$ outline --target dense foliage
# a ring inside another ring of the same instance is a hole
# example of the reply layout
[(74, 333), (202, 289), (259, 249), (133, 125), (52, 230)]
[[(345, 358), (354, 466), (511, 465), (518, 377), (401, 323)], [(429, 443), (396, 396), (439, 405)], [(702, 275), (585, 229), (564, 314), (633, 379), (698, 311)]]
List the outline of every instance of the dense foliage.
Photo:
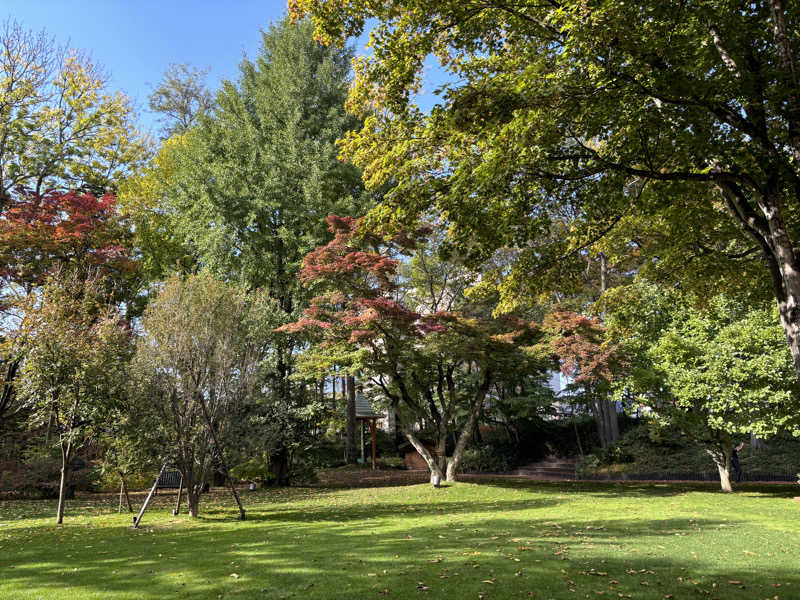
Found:
[[(539, 275), (548, 270), (568, 275), (570, 262), (585, 252), (609, 251), (612, 255), (646, 253), (656, 274), (707, 290), (723, 287), (738, 295), (772, 293), (800, 376), (800, 280), (797, 209), (800, 196), (800, 79), (797, 74), (799, 6), (777, 0), (732, 4), (726, 0), (698, 2), (538, 2), (405, 0), (391, 3), (354, 0), (290, 0), (293, 16), (311, 15), (320, 40), (338, 43), (372, 25), (371, 43), (375, 51), (355, 62), (356, 80), (348, 102), (352, 111), (370, 115), (361, 130), (343, 141), (343, 154), (363, 168), (368, 186), (397, 182), (377, 217), (383, 220), (412, 220), (432, 208), (449, 219), (453, 240), (477, 260), (485, 260), (501, 247), (515, 248), (513, 264), (500, 285), (508, 304), (553, 280)], [(413, 103), (428, 58), (433, 56), (448, 75), (440, 91), (440, 103), (426, 114)]]
[[(388, 398), (402, 432), (427, 463), (432, 474), (454, 480), (462, 457), (491, 388), (505, 377), (543, 371), (544, 361), (538, 362), (532, 348), (541, 336), (536, 325), (515, 316), (491, 317), (489, 308), (467, 302), (459, 286), (458, 265), (439, 262), (425, 245), (428, 228), (389, 237), (361, 233), (358, 220), (333, 216), (327, 218), (334, 240), (307, 255), (300, 279), (324, 292), (314, 298), (301, 319), (282, 328), (284, 332), (305, 332), (315, 343), (301, 358), (304, 370), (317, 375), (337, 364), (362, 373)], [(433, 447), (429, 449), (414, 431), (414, 423), (429, 422), (435, 438)], [(404, 274), (400, 266), (402, 256), (416, 255), (412, 268)], [(447, 443), (453, 431), (457, 437), (451, 456), (448, 460)], [(459, 410), (467, 417), (456, 425)]]

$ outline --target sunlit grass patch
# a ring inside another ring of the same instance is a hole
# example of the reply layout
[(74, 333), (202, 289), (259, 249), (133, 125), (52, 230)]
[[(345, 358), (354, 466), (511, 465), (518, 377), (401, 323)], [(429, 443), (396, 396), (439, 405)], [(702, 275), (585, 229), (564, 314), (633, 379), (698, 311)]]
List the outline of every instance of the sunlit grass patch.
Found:
[(347, 489), (304, 488), (244, 493), (249, 520), (240, 523), (231, 498), (220, 490), (204, 498), (199, 519), (171, 515), (174, 496), (159, 496), (139, 531), (130, 529), (131, 515), (116, 513), (116, 499), (109, 495), (70, 503), (63, 527), (54, 526), (54, 502), (0, 502), (0, 598), (122, 599), (127, 598), (401, 598), (625, 598), (659, 599), (697, 597), (727, 599), (800, 597), (800, 527), (793, 487), (752, 487), (732, 495), (719, 494), (712, 485), (674, 485), (539, 483), (500, 480), (477, 483), (459, 483), (437, 490), (428, 485)]

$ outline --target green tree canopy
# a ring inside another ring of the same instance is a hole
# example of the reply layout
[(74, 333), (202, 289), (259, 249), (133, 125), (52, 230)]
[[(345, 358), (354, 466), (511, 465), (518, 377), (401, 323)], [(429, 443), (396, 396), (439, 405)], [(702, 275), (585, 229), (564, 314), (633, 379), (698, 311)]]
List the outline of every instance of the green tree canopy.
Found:
[(706, 448), (720, 470), (723, 489), (730, 490), (728, 478), (732, 435), (750, 433), (767, 438), (780, 431), (790, 431), (800, 435), (800, 389), (793, 371), (793, 364), (775, 309), (754, 309), (723, 296), (716, 296), (698, 309), (698, 301), (673, 291), (664, 291), (643, 281), (633, 286), (611, 290), (604, 301), (608, 309), (609, 336), (625, 349), (631, 361), (627, 377), (616, 382), (619, 397), (646, 407), (649, 412), (663, 422), (676, 425)]
[(227, 284), (207, 274), (186, 277), (172, 276), (147, 308), (142, 319), (142, 329), (131, 371), (132, 389), (136, 401), (132, 408), (130, 427), (137, 431), (141, 444), (157, 455), (152, 458), (160, 461), (170, 457), (183, 475), (191, 516), (197, 516), (202, 485), (209, 480), (213, 465), (229, 458), (241, 445), (247, 407), (259, 401), (262, 391), (264, 346), (268, 346), (272, 330), (278, 323), (276, 305), (264, 293), (244, 291), (241, 286)]
[(148, 150), (146, 141), (135, 128), (129, 99), (123, 94), (108, 91), (106, 74), (79, 51), (58, 46), (44, 32), (37, 34), (27, 30), (17, 22), (9, 19), (0, 26), (0, 211), (4, 208), (5, 202), (20, 187), (41, 195), (52, 189), (78, 189), (99, 195), (115, 190), (120, 180), (142, 163)]
[[(352, 110), (372, 112), (361, 131), (346, 137), (342, 151), (363, 169), (368, 186), (396, 183), (379, 218), (408, 220), (433, 207), (451, 222), (453, 239), (479, 261), (506, 245), (516, 249), (515, 264), (503, 284), (508, 303), (538, 280), (541, 271), (619, 231), (618, 252), (650, 250), (652, 264), (660, 264), (668, 250), (666, 266), (704, 265), (698, 277), (686, 277), (686, 282), (722, 284), (775, 295), (797, 372), (800, 376), (800, 268), (797, 251), (800, 232), (800, 83), (797, 68), (799, 6), (774, 0), (747, 3), (713, 0), (698, 2), (539, 2), (403, 0), (396, 2), (341, 0), (290, 0), (293, 16), (311, 14), (320, 40), (340, 42), (378, 20), (371, 34), (372, 54), (356, 60), (356, 82), (349, 97)], [(434, 55), (450, 76), (440, 95), (441, 103), (426, 115), (413, 104), (427, 57)], [(668, 269), (663, 273), (674, 281), (687, 273)]]

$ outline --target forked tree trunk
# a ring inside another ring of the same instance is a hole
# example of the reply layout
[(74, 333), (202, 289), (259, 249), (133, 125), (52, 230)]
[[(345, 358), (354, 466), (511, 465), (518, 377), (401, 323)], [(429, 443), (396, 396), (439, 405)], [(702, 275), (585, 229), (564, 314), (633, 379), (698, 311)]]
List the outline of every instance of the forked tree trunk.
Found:
[(724, 492), (732, 492), (733, 490), (730, 477), (732, 452), (732, 443), (726, 442), (720, 446), (713, 449), (706, 449), (706, 451), (712, 458), (719, 471), (721, 490)]
[[(768, 170), (770, 176), (764, 189), (747, 189), (744, 185), (731, 181), (721, 181), (717, 184), (728, 207), (728, 211), (744, 232), (753, 238), (760, 247), (771, 278), (781, 324), (784, 330), (793, 360), (796, 375), (800, 380), (800, 261), (782, 214), (781, 187), (791, 187), (793, 182), (783, 179), (782, 169), (773, 164)], [(800, 146), (794, 148), (796, 156), (800, 156)]]
[(434, 475), (438, 475), (440, 479), (444, 479), (444, 475), (434, 457), (416, 436), (413, 432), (404, 430), (404, 434), (406, 438), (425, 461), (429, 469), (431, 482), (433, 483)]
[(447, 466), (447, 470), (446, 477), (447, 481), (455, 481), (465, 451), (473, 432), (477, 425), (479, 416), (483, 406), (483, 402), (491, 384), (491, 373), (487, 371), (481, 386), (477, 391), (470, 411), (469, 418), (462, 429), (455, 447), (452, 458)]

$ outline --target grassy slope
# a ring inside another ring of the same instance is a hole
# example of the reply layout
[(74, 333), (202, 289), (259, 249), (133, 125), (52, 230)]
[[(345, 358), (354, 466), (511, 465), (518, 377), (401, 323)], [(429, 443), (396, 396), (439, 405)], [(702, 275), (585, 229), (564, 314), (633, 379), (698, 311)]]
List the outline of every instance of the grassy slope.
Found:
[(800, 598), (800, 504), (790, 498), (799, 492), (793, 486), (749, 488), (728, 496), (717, 492), (714, 485), (664, 485), (502, 482), (460, 483), (436, 491), (427, 485), (354, 489), (313, 488), (245, 493), (249, 521), (237, 522), (228, 497), (215, 493), (202, 505), (206, 515), (196, 520), (170, 514), (172, 497), (161, 497), (142, 530), (131, 531), (129, 514), (118, 515), (113, 497), (99, 497), (70, 503), (64, 527), (53, 526), (54, 502), (0, 502), (0, 598), (130, 599), (137, 598), (283, 598), (322, 599), (353, 598), (599, 598)]

